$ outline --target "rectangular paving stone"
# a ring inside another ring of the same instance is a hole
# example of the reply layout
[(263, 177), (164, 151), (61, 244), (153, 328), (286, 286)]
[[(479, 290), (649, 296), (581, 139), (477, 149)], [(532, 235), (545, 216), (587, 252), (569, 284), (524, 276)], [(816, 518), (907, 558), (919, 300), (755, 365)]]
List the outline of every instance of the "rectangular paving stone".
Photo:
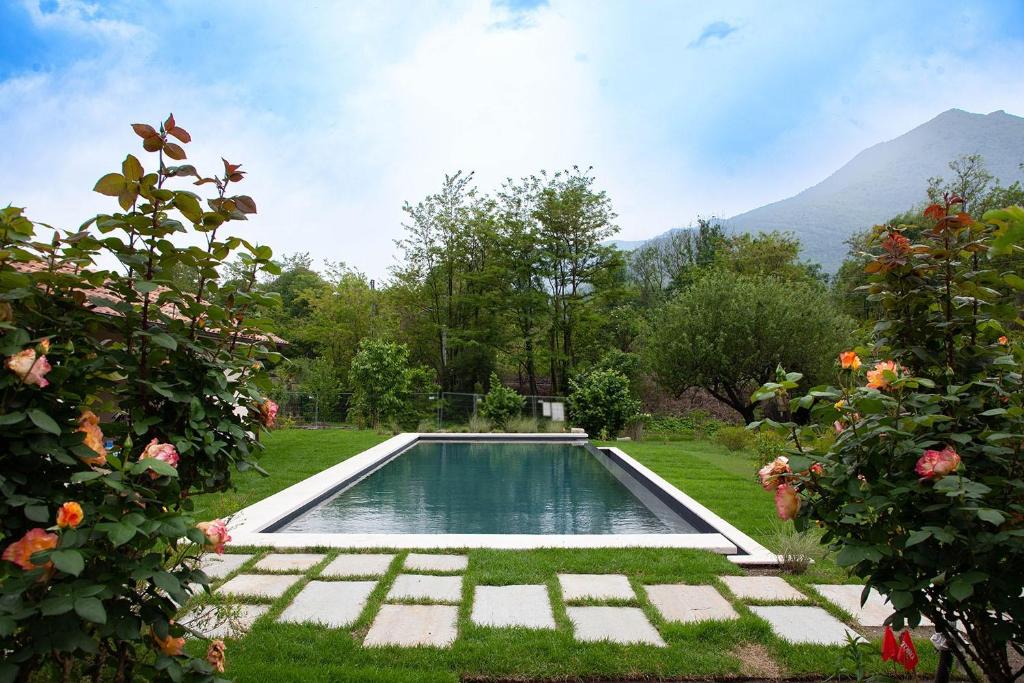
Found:
[(231, 579), (221, 586), (216, 592), (227, 595), (272, 598), (280, 597), (293, 585), (303, 577), (299, 575), (268, 575), (240, 574)]
[(820, 607), (804, 606), (751, 606), (750, 610), (769, 623), (775, 633), (789, 642), (799, 644), (846, 645), (848, 633), (859, 638), (860, 635)]
[(627, 607), (587, 606), (589, 607), (567, 607), (567, 614), (573, 625), (576, 639), (585, 642), (595, 642), (606, 641), (622, 644), (647, 644), (662, 647), (667, 645), (639, 608)]
[(251, 554), (224, 554), (208, 553), (203, 555), (201, 560), (200, 567), (205, 574), (212, 579), (222, 579), (239, 568), (254, 556)]
[(615, 599), (630, 600), (635, 598), (635, 594), (626, 576), (618, 574), (558, 574), (564, 601), (591, 599), (602, 600)]
[(509, 586), (476, 586), (471, 618), (474, 623), (482, 626), (503, 627), (519, 627), (543, 629), (552, 629), (556, 627), (550, 602), (547, 587), (543, 585), (513, 585)]
[[(828, 600), (851, 614), (857, 622), (863, 626), (872, 627), (883, 627), (885, 620), (894, 613), (894, 609), (880, 593), (872, 589), (865, 604), (861, 607), (861, 596), (864, 586), (856, 584), (838, 584), (832, 585), (816, 584), (812, 586)], [(921, 625), (932, 625), (928, 619), (922, 618)]]
[(304, 571), (309, 569), (322, 561), (326, 556), (322, 554), (294, 553), (272, 553), (261, 559), (254, 567), (259, 570), (270, 571)]
[(443, 576), (402, 574), (397, 577), (387, 595), (387, 599), (393, 600), (404, 599), (420, 599), (438, 602), (460, 602), (462, 593), (462, 576)]
[(362, 644), (367, 647), (392, 646), (411, 647), (418, 646), (449, 647), (457, 638), (457, 626), (458, 608), (453, 606), (433, 605), (398, 605), (386, 604), (381, 607)]
[(390, 554), (340, 554), (321, 571), (322, 577), (381, 576), (386, 573), (396, 555)]
[(806, 596), (801, 593), (780, 577), (774, 576), (721, 576), (720, 578), (738, 598), (750, 600), (780, 601), (795, 600), (805, 600)]
[(290, 623), (316, 623), (332, 628), (341, 628), (349, 626), (357, 620), (377, 582), (373, 581), (309, 581), (277, 620), (281, 622)]
[(711, 620), (728, 620), (737, 619), (738, 615), (730, 604), (712, 585), (677, 585), (646, 585), (645, 589), (651, 602), (665, 620), (670, 622), (689, 623)]
[(413, 571), (426, 571), (449, 572), (464, 571), (468, 566), (468, 557), (461, 555), (439, 554), (425, 554), (409, 553), (402, 568)]
[(220, 638), (238, 638), (243, 636), (257, 619), (269, 610), (270, 605), (256, 605), (233, 604), (229, 605), (207, 605), (191, 610), (178, 620), (181, 624), (198, 632), (211, 639)]

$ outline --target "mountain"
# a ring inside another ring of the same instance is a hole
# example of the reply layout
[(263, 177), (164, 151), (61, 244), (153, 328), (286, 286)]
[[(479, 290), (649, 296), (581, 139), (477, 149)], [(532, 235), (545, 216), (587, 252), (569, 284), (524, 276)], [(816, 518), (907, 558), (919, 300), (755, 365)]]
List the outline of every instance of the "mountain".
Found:
[(837, 269), (846, 253), (845, 239), (855, 232), (885, 221), (925, 201), (928, 178), (938, 176), (950, 178), (949, 162), (965, 154), (981, 153), (989, 171), (1005, 186), (1024, 176), (1019, 166), (1024, 160), (1024, 119), (998, 110), (987, 115), (952, 109), (894, 139), (877, 144), (861, 152), (829, 177), (792, 197), (751, 210), (723, 221), (723, 226), (735, 231), (790, 230), (802, 240), (805, 259), (821, 263), (829, 273)]

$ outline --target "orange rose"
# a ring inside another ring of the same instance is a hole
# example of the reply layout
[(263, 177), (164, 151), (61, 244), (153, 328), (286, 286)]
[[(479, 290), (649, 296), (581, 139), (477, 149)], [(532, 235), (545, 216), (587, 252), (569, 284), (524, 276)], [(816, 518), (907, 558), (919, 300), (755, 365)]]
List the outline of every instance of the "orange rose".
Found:
[(14, 563), (26, 571), (41, 568), (52, 569), (52, 562), (48, 561), (38, 565), (32, 562), (31, 557), (35, 553), (56, 548), (59, 539), (57, 535), (40, 528), (34, 528), (27, 531), (21, 539), (9, 545), (4, 551), (0, 559)]
[(842, 369), (856, 371), (861, 367), (862, 363), (858, 355), (853, 351), (845, 351), (840, 354), (839, 357)]
[(75, 528), (84, 520), (84, 513), (79, 503), (72, 501), (64, 503), (59, 509), (57, 514), (56, 521), (57, 525), (62, 528)]
[(179, 656), (183, 654), (185, 641), (185, 637), (174, 637), (169, 633), (164, 639), (156, 635), (155, 631), (151, 626), (151, 634), (154, 641), (163, 654), (170, 656)]
[(84, 463), (94, 466), (102, 466), (106, 464), (106, 460), (107, 452), (104, 446), (104, 437), (98, 425), (100, 420), (92, 411), (84, 410), (79, 418), (77, 432), (82, 432), (85, 436), (82, 443), (96, 453), (95, 457), (82, 458)]
[(1004, 346), (1008, 345), (1008, 337), (1004, 335), (998, 338), (998, 342), (999, 344)]
[(786, 456), (779, 456), (775, 460), (761, 468), (758, 472), (762, 487), (766, 490), (771, 490), (779, 486), (784, 477), (792, 472)]
[(800, 508), (800, 499), (795, 489), (790, 484), (783, 484), (776, 489), (775, 502), (778, 516), (783, 520), (790, 520), (795, 518)]
[(216, 672), (223, 673), (225, 664), (225, 645), (223, 640), (213, 640), (209, 646), (206, 657), (207, 662), (211, 664)]
[(874, 369), (867, 372), (867, 386), (873, 389), (884, 390), (889, 386), (891, 381), (886, 375), (886, 373), (894, 373), (898, 378), (900, 374), (900, 368), (895, 361), (889, 360), (876, 363)]
[(19, 377), (24, 384), (37, 386), (44, 389), (50, 383), (44, 377), (52, 368), (44, 355), (37, 355), (36, 349), (26, 349), (18, 353), (8, 357), (5, 362), (5, 367)]

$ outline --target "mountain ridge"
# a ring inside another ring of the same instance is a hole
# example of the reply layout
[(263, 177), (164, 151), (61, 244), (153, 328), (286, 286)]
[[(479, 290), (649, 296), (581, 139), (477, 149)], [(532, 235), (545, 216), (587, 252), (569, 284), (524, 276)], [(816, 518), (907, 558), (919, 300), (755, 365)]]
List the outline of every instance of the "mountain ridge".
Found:
[[(822, 264), (827, 272), (835, 272), (846, 253), (844, 241), (855, 232), (885, 221), (926, 201), (927, 179), (937, 176), (950, 177), (949, 162), (963, 155), (978, 153), (984, 157), (986, 167), (1001, 184), (1008, 185), (1024, 176), (1019, 166), (1024, 160), (1024, 119), (1001, 110), (985, 114), (972, 113), (959, 109), (949, 109), (898, 137), (869, 146), (823, 180), (794, 195), (722, 220), (722, 225), (730, 231), (762, 231), (783, 230), (793, 232), (803, 243), (803, 258)], [(686, 228), (674, 228), (648, 240), (615, 242), (622, 248), (633, 248)]]

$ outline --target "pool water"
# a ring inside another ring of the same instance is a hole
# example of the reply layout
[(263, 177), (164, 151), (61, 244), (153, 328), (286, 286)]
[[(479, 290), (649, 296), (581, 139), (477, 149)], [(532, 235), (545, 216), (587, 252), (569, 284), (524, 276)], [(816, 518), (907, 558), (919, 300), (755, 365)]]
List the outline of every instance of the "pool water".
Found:
[(275, 532), (406, 534), (633, 534), (696, 533), (691, 525), (663, 505), (628, 473), (594, 448), (559, 443), (421, 442), (388, 462), (379, 469), (276, 528)]

